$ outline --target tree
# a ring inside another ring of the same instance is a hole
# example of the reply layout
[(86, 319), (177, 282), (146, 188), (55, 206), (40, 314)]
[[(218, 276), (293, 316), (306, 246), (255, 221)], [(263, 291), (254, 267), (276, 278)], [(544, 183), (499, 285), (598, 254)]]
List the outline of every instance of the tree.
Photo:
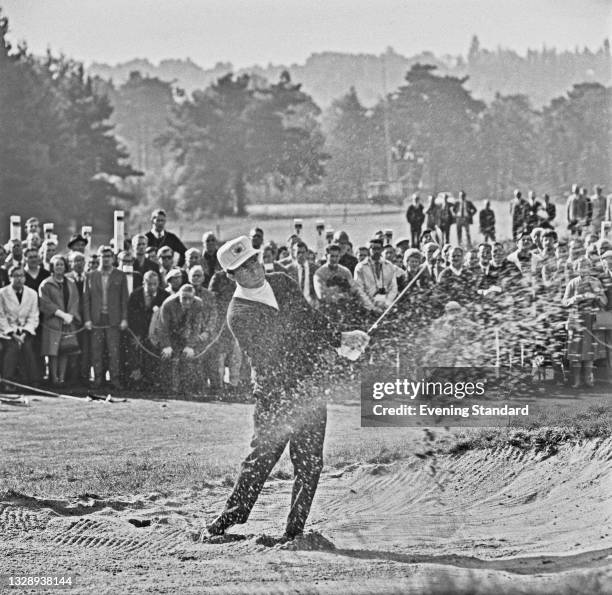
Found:
[(449, 76), (436, 76), (436, 66), (415, 64), (405, 76), (406, 83), (388, 98), (387, 106), (378, 104), (375, 116), (380, 125), (386, 108), (390, 124), (390, 129), (394, 136), (390, 139), (392, 143), (400, 140), (410, 145), (412, 150), (425, 156), (425, 167), (428, 174), (428, 185), (432, 191), (473, 187), (473, 172), (478, 167), (479, 154), (477, 130), (480, 115), (485, 108), (485, 103), (474, 99), (464, 86), (468, 79)]
[(278, 84), (254, 86), (249, 76), (228, 74), (204, 91), (195, 91), (191, 99), (176, 107), (163, 143), (173, 151), (176, 164), (181, 169), (180, 184), (177, 194), (183, 210), (199, 208), (207, 212), (219, 214), (245, 213), (247, 184), (261, 184), (271, 176), (279, 188), (299, 184), (310, 184), (318, 182), (324, 173), (323, 166), (326, 156), (322, 149), (324, 141), (316, 120), (319, 111), (308, 95), (302, 92), (300, 86), (292, 83), (288, 73), (283, 73)]
[(540, 135), (540, 176), (552, 190), (560, 193), (565, 191), (573, 183), (585, 184), (595, 182), (609, 188), (612, 184), (612, 174), (610, 166), (612, 156), (610, 150), (612, 139), (612, 88), (606, 88), (598, 83), (584, 83), (574, 85), (567, 95), (553, 100), (543, 111)]
[(146, 172), (160, 172), (168, 158), (157, 140), (165, 132), (174, 104), (174, 95), (172, 84), (155, 77), (142, 76), (139, 71), (130, 72), (128, 80), (115, 90), (111, 86), (110, 98), (114, 109), (113, 120), (116, 124), (115, 133), (124, 140), (137, 168)]
[(80, 221), (110, 221), (109, 212), (114, 206), (113, 200), (130, 198), (121, 190), (122, 179), (139, 174), (127, 164), (127, 154), (120, 148), (108, 122), (112, 109), (106, 97), (96, 92), (95, 81), (85, 75), (82, 65), (66, 58), (49, 55), (42, 59), (34, 58), (23, 44), (14, 51), (6, 39), (8, 20), (0, 14), (0, 136), (0, 196), (4, 208), (12, 213), (54, 220), (61, 231)]
[(335, 197), (350, 201), (361, 201), (364, 197), (364, 189), (372, 174), (372, 149), (371, 144), (374, 140), (374, 131), (366, 109), (360, 101), (353, 86), (344, 97), (335, 100), (327, 111), (325, 121), (325, 127), (327, 134), (326, 148), (332, 157), (327, 167), (328, 173), (326, 181), (329, 190)]
[(538, 114), (533, 110), (527, 97), (523, 95), (503, 96), (498, 94), (492, 103), (483, 114), (480, 133), (482, 164), (478, 171), (480, 180), (486, 196), (492, 198), (500, 198), (510, 196), (514, 188), (537, 188), (538, 131), (539, 119)]

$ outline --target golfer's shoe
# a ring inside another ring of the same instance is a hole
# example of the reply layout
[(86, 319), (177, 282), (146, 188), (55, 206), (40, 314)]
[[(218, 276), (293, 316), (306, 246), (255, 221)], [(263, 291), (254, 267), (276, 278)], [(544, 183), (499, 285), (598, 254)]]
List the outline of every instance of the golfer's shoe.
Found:
[(225, 532), (231, 525), (226, 522), (222, 515), (215, 519), (212, 523), (206, 526), (206, 530), (210, 536), (216, 536), (225, 534)]

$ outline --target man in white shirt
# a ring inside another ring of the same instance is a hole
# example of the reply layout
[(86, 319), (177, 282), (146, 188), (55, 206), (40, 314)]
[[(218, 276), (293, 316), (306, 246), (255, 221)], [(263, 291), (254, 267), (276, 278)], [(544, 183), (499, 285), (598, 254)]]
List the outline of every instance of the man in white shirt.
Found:
[(39, 321), (38, 297), (35, 291), (25, 285), (25, 270), (19, 265), (14, 265), (9, 272), (11, 283), (0, 290), (0, 332), (4, 354), (4, 363), (3, 376), (10, 380), (15, 380), (18, 363), (22, 363), (22, 372), (27, 384), (39, 380), (35, 377), (39, 369), (34, 356), (33, 343)]
[(394, 301), (398, 293), (395, 265), (387, 261), (382, 260), (383, 242), (378, 238), (372, 238), (369, 243), (370, 256), (356, 265), (354, 275), (355, 282), (366, 298), (366, 307), (383, 312)]

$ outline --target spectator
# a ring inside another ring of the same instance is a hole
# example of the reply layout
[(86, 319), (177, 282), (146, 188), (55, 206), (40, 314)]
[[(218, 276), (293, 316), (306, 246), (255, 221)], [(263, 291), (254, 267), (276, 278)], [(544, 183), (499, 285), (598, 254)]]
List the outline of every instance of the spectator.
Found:
[(418, 248), (419, 244), (419, 239), (425, 216), (422, 203), (421, 205), (419, 195), (415, 193), (412, 198), (412, 202), (409, 206), (406, 213), (406, 218), (410, 228), (411, 238), (411, 243), (412, 247)]
[(49, 271), (40, 264), (40, 258), (38, 250), (34, 248), (28, 248), (25, 252), (25, 285), (34, 290), (37, 294), (41, 283), (50, 275)]
[(180, 288), (184, 285), (186, 280), (184, 276), (185, 272), (177, 267), (173, 267), (165, 276), (167, 284), (165, 289), (172, 295), (177, 294)]
[(88, 258), (87, 261), (87, 267), (86, 272), (91, 272), (99, 269), (100, 263), (100, 259), (99, 254), (95, 253), (91, 253)]
[(581, 385), (581, 368), (584, 373), (584, 382), (587, 387), (594, 386), (593, 361), (598, 358), (598, 339), (601, 340), (600, 333), (593, 330), (593, 324), (595, 317), (595, 312), (607, 305), (607, 298), (602, 285), (600, 281), (591, 275), (592, 266), (589, 258), (583, 257), (575, 262), (574, 271), (577, 276), (568, 283), (563, 298), (563, 304), (571, 309), (568, 324), (569, 335), (568, 350), (568, 357), (573, 373), (573, 382), (572, 387), (578, 389)]
[(23, 255), (23, 249), (21, 241), (18, 239), (10, 239), (6, 246), (6, 250), (8, 254), (4, 261), (4, 265), (7, 270), (16, 265), (22, 265)]
[(273, 245), (267, 244), (263, 249), (263, 262), (266, 273), (275, 272), (287, 272), (286, 268), (279, 263), (275, 258), (276, 254), (276, 251)]
[[(601, 256), (603, 270), (601, 280), (605, 292), (607, 303), (605, 309), (610, 317), (612, 310), (612, 249), (607, 249)], [(612, 380), (612, 325), (608, 324), (607, 328), (602, 333), (606, 347), (607, 372), (608, 380)]]
[(205, 292), (210, 293), (204, 284), (204, 277), (205, 279), (204, 271), (201, 265), (196, 265), (189, 269), (188, 276), (188, 283), (194, 287), (195, 295), (201, 299)]
[[(432, 286), (433, 282), (431, 278), (429, 267), (424, 262), (423, 256), (417, 248), (411, 248), (405, 252), (403, 259), (403, 264), (406, 271), (405, 280), (405, 284), (409, 284), (417, 275), (419, 275), (414, 285), (419, 289), (428, 289)], [(422, 267), (424, 271), (420, 272)]]
[(479, 220), (480, 232), (483, 236), (483, 241), (487, 242), (488, 241), (494, 242), (496, 234), (495, 229), (496, 220), (494, 211), (492, 210), (490, 200), (485, 200), (484, 207), (479, 213)]
[(87, 275), (85, 272), (85, 256), (80, 252), (73, 252), (68, 255), (70, 272), (66, 273), (66, 277), (74, 281), (79, 298), (79, 322), (77, 328), (80, 332), (77, 335), (80, 351), (80, 353), (76, 359), (76, 368), (79, 381), (87, 387), (90, 380), (91, 364), (91, 340), (90, 333), (80, 330), (85, 320), (84, 306), (85, 294), (87, 290)]
[(304, 297), (311, 305), (315, 305), (317, 301), (313, 280), (316, 267), (311, 264), (307, 258), (308, 248), (306, 244), (300, 240), (293, 245), (292, 250), (292, 262), (285, 267), (287, 273), (298, 285)]
[(450, 266), (440, 272), (436, 289), (437, 301), (444, 303), (451, 301), (455, 301), (465, 306), (475, 300), (476, 293), (476, 286), (474, 276), (464, 265), (464, 251), (461, 247), (457, 246), (450, 250)]
[[(132, 265), (134, 271), (140, 273), (144, 280), (144, 276), (147, 271), (154, 271), (159, 275), (159, 267), (157, 263), (152, 260), (147, 255), (148, 241), (146, 235), (142, 234), (137, 234), (131, 239), (132, 251), (134, 258)], [(156, 253), (155, 248), (151, 248), (151, 252)]]
[(453, 212), (456, 222), (458, 244), (461, 245), (464, 231), (467, 242), (467, 246), (471, 247), (470, 227), (473, 223), (473, 216), (476, 214), (477, 210), (473, 203), (467, 199), (465, 191), (461, 191), (459, 194), (459, 201), (455, 203)]
[(368, 301), (363, 293), (359, 288), (348, 269), (339, 264), (341, 249), (337, 244), (331, 244), (326, 247), (326, 263), (322, 265), (315, 271), (313, 280), (314, 290), (324, 312), (332, 319), (338, 322), (347, 322), (346, 318), (351, 315), (352, 306), (366, 307)]
[(197, 266), (202, 266), (202, 255), (199, 249), (195, 248), (191, 248), (186, 251), (185, 256), (185, 271), (188, 272), (192, 267)]
[(251, 240), (252, 247), (259, 250), (263, 244), (264, 240), (264, 233), (262, 229), (258, 227), (255, 227), (250, 230), (249, 236)]
[(40, 249), (40, 254), (43, 267), (49, 271), (51, 271), (51, 259), (56, 255), (57, 249), (57, 244), (52, 240), (44, 240), (41, 245)]
[(127, 315), (128, 292), (127, 281), (125, 274), (113, 267), (113, 252), (111, 246), (101, 246), (98, 251), (101, 261), (101, 269), (89, 273), (89, 282), (84, 304), (85, 326), (87, 330), (92, 331), (91, 344), (94, 369), (94, 388), (100, 387), (104, 378), (103, 361), (104, 349), (108, 354), (108, 363), (111, 385), (117, 389), (121, 389), (119, 357), (121, 332), (128, 328)]
[(339, 264), (348, 269), (353, 275), (359, 259), (352, 255), (349, 249), (350, 245), (349, 237), (347, 233), (343, 231), (338, 231), (334, 233), (333, 242), (340, 246), (341, 250), (341, 254)]
[(397, 282), (395, 272), (395, 266), (381, 259), (382, 251), (382, 241), (376, 237), (369, 241), (369, 257), (355, 266), (354, 278), (359, 288), (365, 296), (367, 309), (376, 309), (381, 312), (393, 302), (398, 293)]
[(71, 238), (67, 245), (68, 249), (71, 251), (79, 252), (85, 254), (85, 249), (88, 244), (88, 240), (80, 234), (74, 234)]
[(196, 356), (213, 338), (213, 329), (210, 325), (215, 319), (211, 316), (207, 316), (202, 301), (196, 297), (194, 288), (188, 284), (181, 287), (179, 293), (167, 299), (161, 306), (160, 315), (161, 332), (160, 336), (161, 358), (171, 362), (171, 390), (176, 393), (182, 390), (201, 390), (201, 375), (198, 370)]
[(550, 196), (545, 193), (543, 197), (544, 199), (544, 208), (546, 212), (547, 216), (546, 220), (552, 228), (552, 223), (556, 216), (556, 208), (554, 204), (550, 200)]
[(527, 231), (523, 231), (519, 236), (517, 243), (517, 249), (508, 255), (507, 260), (515, 265), (522, 276), (528, 275), (529, 273), (534, 271), (534, 260), (532, 252), (533, 248), (532, 240), (530, 235)]
[[(168, 285), (169, 281), (168, 275), (170, 271), (177, 270), (181, 272), (182, 284), (187, 282), (187, 273), (174, 265), (174, 254), (171, 248), (167, 247), (161, 247), (157, 253), (160, 264), (159, 272), (162, 286)], [(176, 288), (180, 287), (180, 285)]]
[(62, 337), (74, 332), (80, 320), (78, 291), (74, 282), (66, 277), (67, 263), (63, 256), (55, 255), (50, 262), (52, 275), (41, 283), (39, 290), (40, 303), (39, 304), (42, 315), (42, 337), (41, 354), (49, 357), (49, 371), (52, 385), (62, 387), (65, 383), (65, 377), (69, 358), (75, 351), (71, 349), (67, 351), (64, 346)]
[[(217, 388), (225, 392), (233, 392), (237, 391), (242, 377), (246, 381), (250, 373), (246, 373), (247, 367), (244, 363), (245, 358), (240, 349), (237, 342), (231, 333), (222, 333), (210, 356), (216, 358), (218, 374), (214, 377), (211, 376), (211, 388)], [(208, 287), (215, 297), (217, 312), (217, 333), (225, 321), (229, 304), (236, 288), (235, 282), (228, 277), (225, 271), (221, 270), (215, 273)], [(224, 385), (225, 370), (228, 367), (228, 387)]]
[(581, 195), (579, 186), (575, 183), (572, 187), (572, 191), (567, 200), (566, 209), (568, 228), (572, 235), (580, 235), (585, 223), (587, 215), (587, 206), (584, 199)]
[(435, 199), (435, 195), (429, 195), (427, 205), (424, 211), (425, 219), (425, 229), (434, 229), (440, 225), (439, 209)]
[(402, 260), (398, 256), (395, 249), (392, 245), (388, 244), (383, 247), (382, 259), (387, 262), (389, 262), (394, 265), (395, 274), (398, 287), (398, 291), (401, 291), (405, 285), (406, 279), (406, 272), (404, 268), (402, 268)]
[[(361, 262), (369, 257), (369, 248), (366, 246), (360, 246), (358, 249), (358, 262)], [(340, 247), (337, 243), (338, 247)]]
[(523, 231), (525, 224), (526, 201), (522, 197), (522, 192), (518, 189), (514, 191), (514, 196), (510, 203), (510, 212), (512, 223), (512, 238), (515, 242), (518, 238), (518, 235)]
[(528, 198), (524, 206), (524, 230), (530, 233), (540, 225), (539, 211), (542, 206), (537, 199), (534, 191), (528, 191)]
[(132, 348), (130, 352), (130, 381), (135, 382), (141, 382), (144, 386), (160, 388), (161, 383), (158, 361), (153, 355), (160, 352), (149, 339), (149, 330), (154, 312), (161, 307), (170, 294), (159, 287), (159, 275), (154, 271), (150, 270), (145, 272), (142, 286), (138, 287), (128, 298), (128, 324), (131, 332), (130, 341)]
[(117, 255), (118, 267), (126, 276), (128, 291), (128, 296), (136, 289), (142, 286), (143, 282), (143, 278), (141, 274), (134, 270), (134, 258), (131, 252), (124, 250)]
[[(453, 205), (450, 201), (448, 194), (445, 193), (443, 197), (443, 203), (440, 208), (439, 213), (439, 227), (442, 232), (444, 243), (450, 243), (450, 231), (451, 227), (455, 222), (455, 218)], [(428, 240), (422, 238), (421, 241), (433, 241), (433, 237)]]
[(210, 231), (203, 234), (202, 241), (203, 245), (202, 258), (202, 265), (204, 269), (205, 277), (204, 283), (207, 287), (215, 272), (222, 270), (217, 258), (217, 254), (218, 244), (217, 239), (213, 232)]
[(437, 281), (438, 275), (440, 271), (438, 260), (438, 257), (440, 253), (438, 245), (433, 242), (429, 242), (423, 245), (423, 257), (424, 261), (430, 281), (434, 285)]
[(156, 209), (152, 214), (151, 218), (152, 224), (152, 229), (146, 233), (149, 247), (154, 247), (158, 250), (165, 246), (169, 247), (173, 253), (179, 253), (178, 266), (181, 267), (184, 265), (186, 248), (180, 239), (173, 233), (166, 231), (166, 212), (162, 209)]
[(39, 367), (35, 358), (34, 347), (36, 331), (39, 324), (39, 313), (37, 292), (25, 285), (25, 271), (20, 265), (13, 265), (9, 270), (10, 284), (0, 290), (0, 333), (3, 352), (3, 376), (9, 380), (17, 380), (16, 373), (20, 363), (22, 375), (26, 384), (36, 384), (39, 380), (38, 373)]
[(597, 185), (594, 188), (594, 194), (590, 197), (591, 213), (591, 221), (590, 230), (597, 234), (601, 233), (601, 225), (605, 219), (606, 211), (606, 197), (603, 195), (601, 186)]
[(40, 248), (42, 242), (40, 232), (40, 224), (38, 219), (34, 217), (26, 219), (25, 226), (26, 236), (25, 240), (27, 247), (38, 249)]

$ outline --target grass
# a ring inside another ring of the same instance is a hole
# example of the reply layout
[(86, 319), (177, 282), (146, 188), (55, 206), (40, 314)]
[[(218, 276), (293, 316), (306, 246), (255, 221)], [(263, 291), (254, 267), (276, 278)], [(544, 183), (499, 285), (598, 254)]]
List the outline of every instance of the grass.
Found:
[[(152, 492), (170, 493), (182, 490), (212, 488), (225, 490), (232, 485), (242, 459), (247, 452), (252, 428), (252, 406), (240, 404), (130, 399), (128, 403), (83, 403), (42, 398), (33, 400), (29, 408), (0, 408), (0, 420), (3, 430), (0, 434), (0, 493), (7, 490), (46, 497), (73, 497), (87, 493), (107, 497)], [(529, 427), (485, 428), (360, 428), (360, 412), (354, 397), (350, 403), (330, 405), (325, 461), (327, 470), (365, 464), (388, 464), (395, 461), (439, 455), (459, 455), (469, 450), (512, 445), (524, 449), (546, 449), (551, 455), (560, 444), (610, 437), (612, 433), (612, 405), (605, 402), (588, 404), (580, 411), (553, 406), (532, 420)], [(272, 479), (290, 479), (294, 473), (286, 453), (272, 475)]]
[(512, 446), (524, 449), (553, 449), (564, 443), (574, 444), (586, 439), (609, 438), (612, 434), (612, 404), (601, 402), (578, 411), (550, 407), (542, 412), (525, 427), (485, 428), (473, 428), (457, 433), (445, 448), (445, 452), (457, 455), (473, 449)]
[[(365, 204), (348, 204), (345, 213), (345, 204), (261, 204), (248, 206), (249, 216), (242, 217), (206, 218), (198, 221), (188, 220), (168, 221), (168, 229), (176, 233), (190, 246), (200, 245), (203, 232), (211, 230), (218, 234), (221, 239), (226, 239), (247, 233), (253, 225), (263, 227), (267, 240), (273, 240), (282, 244), (293, 231), (293, 219), (297, 217), (303, 220), (303, 228), (302, 237), (310, 246), (315, 247), (315, 221), (320, 218), (324, 218), (326, 226), (330, 226), (336, 230), (344, 230), (348, 232), (355, 247), (366, 243), (377, 230), (393, 229), (395, 239), (410, 236), (405, 216), (405, 208), (388, 205), (382, 207)], [(508, 202), (492, 202), (497, 218), (496, 226), (498, 239), (502, 240), (510, 238), (511, 223)], [(130, 233), (148, 231), (148, 220), (132, 221), (129, 228)], [(472, 243), (477, 244), (481, 239), (476, 216), (475, 223), (471, 228)], [(456, 231), (454, 227), (451, 232), (451, 241), (456, 243)], [(476, 206), (480, 209), (482, 205), (478, 200)]]

